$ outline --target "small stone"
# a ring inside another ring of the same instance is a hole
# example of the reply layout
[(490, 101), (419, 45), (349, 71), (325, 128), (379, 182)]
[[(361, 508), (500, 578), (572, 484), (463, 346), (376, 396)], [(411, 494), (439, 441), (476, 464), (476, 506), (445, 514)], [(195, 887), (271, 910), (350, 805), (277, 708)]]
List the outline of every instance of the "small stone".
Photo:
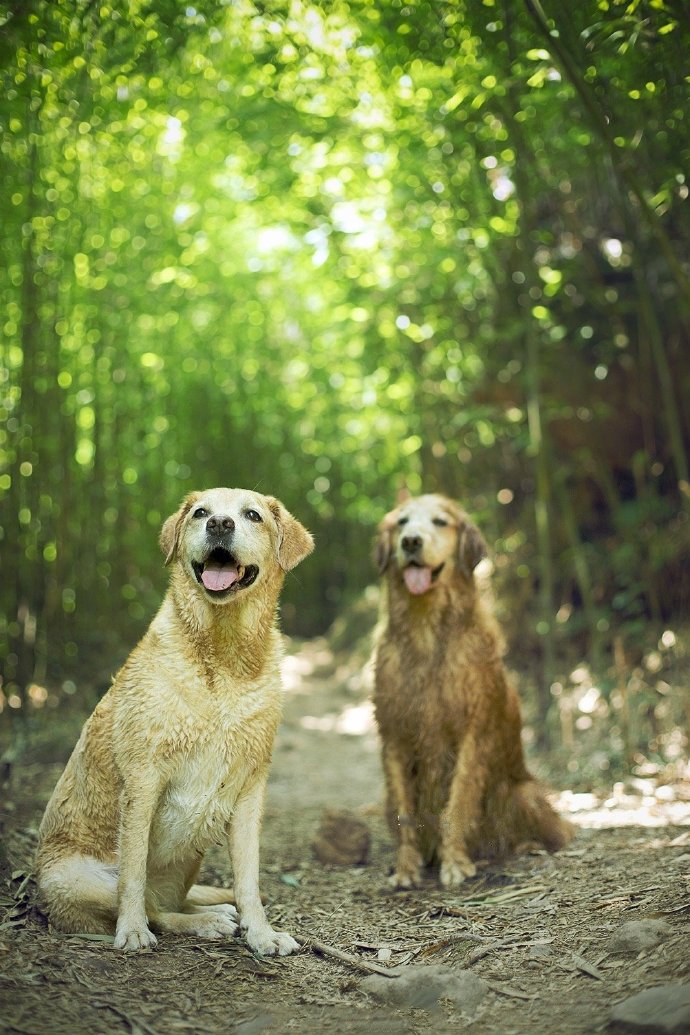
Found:
[(690, 1032), (690, 985), (677, 984), (657, 987), (637, 994), (615, 1005), (612, 1010), (609, 1023), (615, 1031), (629, 1033), (633, 1035), (685, 1035)]
[(456, 969), (443, 965), (412, 965), (402, 969), (398, 977), (373, 976), (364, 980), (360, 987), (380, 1003), (397, 1008), (438, 1009), (442, 999), (450, 1000), (458, 1011), (471, 1018), (490, 990), (488, 984), (470, 971)]
[(666, 922), (657, 920), (638, 920), (625, 923), (613, 933), (609, 942), (609, 948), (610, 952), (627, 953), (636, 953), (654, 948), (673, 932), (673, 928)]
[(325, 810), (315, 838), (312, 843), (312, 849), (319, 862), (328, 865), (348, 866), (365, 865), (368, 859), (370, 844), (370, 834), (367, 824), (352, 812), (347, 810)]

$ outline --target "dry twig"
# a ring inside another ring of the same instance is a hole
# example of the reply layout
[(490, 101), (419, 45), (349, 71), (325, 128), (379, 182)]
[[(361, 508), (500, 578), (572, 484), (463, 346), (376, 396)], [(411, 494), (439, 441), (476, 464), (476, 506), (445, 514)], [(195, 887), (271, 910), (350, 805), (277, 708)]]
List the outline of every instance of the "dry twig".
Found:
[(371, 963), (337, 948), (312, 939), (297, 939), (298, 943), (303, 947), (310, 948), (317, 954), (328, 956), (367, 972), (391, 978), (397, 978), (400, 972), (398, 968), (387, 968)]
[(526, 1000), (534, 1000), (539, 997), (535, 994), (529, 994), (520, 990), (514, 989), (508, 986), (502, 985), (492, 982), (487, 982), (489, 988), (499, 994), (510, 997)]

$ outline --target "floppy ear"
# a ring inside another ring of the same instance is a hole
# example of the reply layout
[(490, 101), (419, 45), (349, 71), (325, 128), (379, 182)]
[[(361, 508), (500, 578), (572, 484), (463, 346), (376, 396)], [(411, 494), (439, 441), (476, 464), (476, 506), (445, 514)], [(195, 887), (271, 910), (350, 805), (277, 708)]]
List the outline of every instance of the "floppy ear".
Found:
[(374, 548), (374, 560), (379, 574), (383, 574), (388, 566), (392, 550), (392, 532), (396, 522), (397, 510), (389, 512), (380, 523), (378, 527), (378, 534)]
[(471, 577), (475, 568), (482, 560), (488, 556), (488, 549), (484, 539), (479, 530), (472, 522), (466, 520), (458, 527), (458, 553), (460, 569), (466, 576)]
[(165, 566), (167, 566), (174, 560), (177, 550), (183, 522), (191, 507), (201, 494), (197, 492), (192, 492), (186, 496), (177, 512), (166, 519), (162, 527), (159, 539), (160, 546), (165, 556)]
[(269, 506), (276, 520), (279, 534), (278, 549), (278, 559), (282, 570), (286, 572), (292, 569), (314, 550), (314, 542), (313, 538), (306, 528), (295, 518), (291, 515), (280, 501), (274, 498), (269, 498)]

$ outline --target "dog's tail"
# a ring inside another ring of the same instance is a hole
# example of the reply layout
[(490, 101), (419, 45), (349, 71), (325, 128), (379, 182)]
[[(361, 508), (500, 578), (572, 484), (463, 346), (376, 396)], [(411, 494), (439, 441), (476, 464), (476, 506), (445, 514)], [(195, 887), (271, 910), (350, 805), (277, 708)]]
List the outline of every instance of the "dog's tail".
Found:
[(536, 841), (550, 852), (555, 852), (566, 846), (574, 835), (574, 827), (557, 813), (546, 798), (543, 788), (533, 779), (527, 779), (514, 786), (509, 810), (513, 813), (513, 829), (516, 836), (516, 848)]
[(117, 915), (117, 888), (118, 874), (117, 867), (87, 855), (74, 854), (40, 867), (37, 879), (39, 903), (57, 928), (68, 933), (114, 934)]
[(486, 808), (486, 818), (473, 849), (473, 855), (501, 858), (529, 847), (544, 847), (550, 852), (556, 852), (568, 844), (574, 835), (574, 827), (556, 812), (547, 799), (543, 788), (533, 778), (527, 778), (515, 783), (504, 783), (496, 789)]

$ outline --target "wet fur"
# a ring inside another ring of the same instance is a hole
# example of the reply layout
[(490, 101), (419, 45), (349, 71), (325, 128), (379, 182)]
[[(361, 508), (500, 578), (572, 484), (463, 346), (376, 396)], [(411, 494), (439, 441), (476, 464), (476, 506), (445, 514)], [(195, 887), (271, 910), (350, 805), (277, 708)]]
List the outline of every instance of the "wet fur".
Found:
[[(241, 926), (255, 952), (284, 954), (298, 947), (292, 938), (269, 928), (258, 893), (258, 842), (265, 787), (274, 737), (281, 713), (280, 638), (276, 622), (277, 599), (286, 573), (314, 548), (311, 537), (276, 499), (236, 489), (216, 489), (190, 494), (162, 528), (161, 547), (172, 569), (169, 590), (157, 615), (87, 722), (48, 804), (40, 829), (37, 868), (38, 891), (53, 925), (66, 932), (115, 933), (115, 947), (133, 950), (155, 945), (155, 930), (214, 938), (230, 937), (236, 929), (235, 897)], [(194, 512), (202, 504), (211, 512), (231, 515), (236, 523), (233, 540), (245, 564), (259, 564), (257, 581), (226, 600), (212, 599), (195, 577), (190, 562), (207, 535)], [(228, 843), (235, 879), (234, 891), (194, 884), (205, 850), (218, 842)], [(248, 507), (261, 513), (261, 524), (247, 520)]]
[[(480, 533), (460, 507), (444, 496), (430, 495), (407, 501), (387, 516), (380, 525), (376, 547), (377, 564), (384, 577), (383, 611), (375, 651), (375, 711), (381, 739), (387, 794), (387, 818), (399, 845), (392, 884), (403, 888), (418, 883), (422, 865), (440, 862), (440, 880), (446, 886), (454, 886), (475, 873), (474, 859), (501, 857), (531, 842), (556, 852), (573, 836), (570, 825), (558, 816), (525, 766), (521, 741), (521, 720), (518, 696), (507, 675), (503, 661), (504, 644), (498, 625), (477, 587), (473, 571), (487, 551)], [(433, 587), (419, 596), (409, 593), (402, 576), (406, 558), (400, 544), (404, 533), (414, 527), (433, 568), (444, 564)], [(434, 516), (448, 522), (442, 529), (433, 524)], [(405, 527), (398, 526), (401, 516), (408, 518)]]

